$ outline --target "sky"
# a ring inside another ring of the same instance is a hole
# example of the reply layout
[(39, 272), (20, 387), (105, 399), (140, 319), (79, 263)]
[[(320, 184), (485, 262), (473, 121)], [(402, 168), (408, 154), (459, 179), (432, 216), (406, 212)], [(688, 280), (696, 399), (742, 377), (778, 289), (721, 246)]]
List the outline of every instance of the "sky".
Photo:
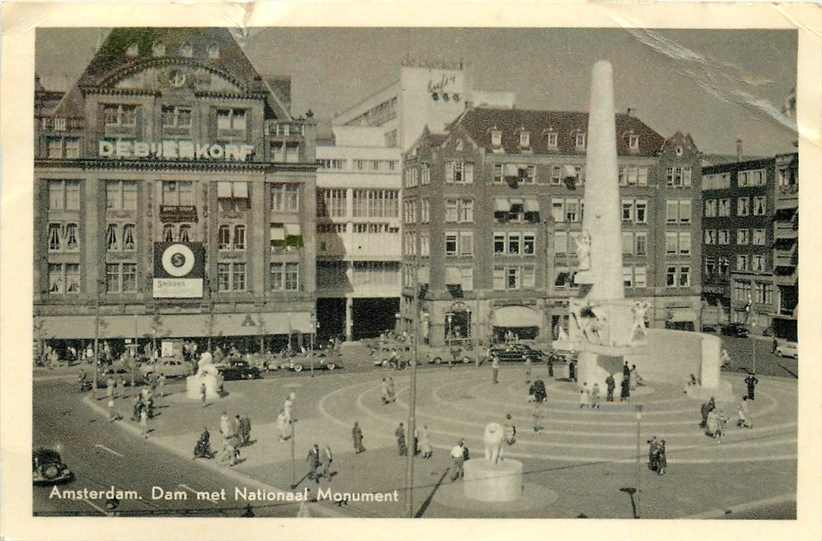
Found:
[[(736, 154), (736, 138), (742, 139), (745, 155), (766, 156), (795, 150), (795, 125), (782, 111), (785, 100), (796, 83), (797, 33), (787, 30), (672, 30), (614, 29), (306, 28), (256, 28), (238, 38), (261, 75), (290, 75), (292, 79), (292, 112), (299, 117), (310, 108), (324, 125), (333, 115), (399, 79), (400, 61), (407, 56), (424, 60), (465, 61), (476, 89), (516, 92), (517, 108), (587, 111), (591, 65), (600, 58), (610, 60), (614, 67), (615, 105), (619, 112), (631, 107), (639, 118), (666, 138), (677, 131), (691, 134), (700, 150), (706, 153)], [(36, 70), (47, 89), (65, 90), (79, 77), (106, 31), (101, 29), (38, 29), (36, 45)]]

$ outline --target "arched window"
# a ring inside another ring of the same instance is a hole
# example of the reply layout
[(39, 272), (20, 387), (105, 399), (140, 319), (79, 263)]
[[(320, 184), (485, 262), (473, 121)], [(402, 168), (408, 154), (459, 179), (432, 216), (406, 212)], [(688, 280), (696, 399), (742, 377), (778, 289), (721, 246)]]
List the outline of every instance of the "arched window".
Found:
[(118, 241), (117, 229), (117, 225), (113, 224), (109, 224), (107, 227), (106, 236), (106, 243), (107, 251), (120, 251), (120, 245)]
[(124, 224), (123, 229), (122, 241), (123, 249), (130, 251), (135, 250), (136, 246), (134, 237), (135, 225), (133, 224)]
[(218, 232), (218, 250), (228, 250), (230, 247), (230, 226), (226, 225), (220, 225)]
[(174, 226), (171, 224), (165, 224), (163, 227), (163, 238), (162, 236), (164, 242), (174, 242)]
[(234, 231), (234, 246), (233, 246), (235, 250), (245, 250), (246, 246), (246, 229), (244, 225), (236, 225)]
[(187, 224), (183, 224), (179, 226), (179, 242), (191, 242), (191, 225)]

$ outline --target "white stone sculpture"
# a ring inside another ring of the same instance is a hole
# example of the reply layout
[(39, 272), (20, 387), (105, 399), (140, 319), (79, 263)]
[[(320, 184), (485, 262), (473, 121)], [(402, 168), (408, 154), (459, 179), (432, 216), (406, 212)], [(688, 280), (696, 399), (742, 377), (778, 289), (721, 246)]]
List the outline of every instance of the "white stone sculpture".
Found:
[(502, 454), (502, 447), (504, 439), (504, 434), (503, 427), (498, 423), (488, 423), (485, 428), (484, 435), (485, 459), (492, 464), (497, 464), (501, 458)]
[(645, 315), (652, 305), (647, 301), (636, 301), (631, 309), (633, 316), (633, 323), (630, 335), (632, 343), (633, 342), (640, 338), (643, 338), (647, 335), (645, 319)]
[(582, 232), (582, 234), (575, 238), (577, 255), (577, 267), (579, 271), (589, 270), (591, 267), (591, 237), (587, 230)]

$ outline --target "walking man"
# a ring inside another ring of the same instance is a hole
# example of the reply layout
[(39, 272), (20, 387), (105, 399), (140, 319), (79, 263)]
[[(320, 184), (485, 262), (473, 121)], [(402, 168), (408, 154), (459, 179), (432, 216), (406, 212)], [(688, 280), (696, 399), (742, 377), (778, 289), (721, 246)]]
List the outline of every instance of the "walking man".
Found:
[(772, 341), (772, 354), (775, 354), (778, 348), (779, 342), (778, 344), (778, 339), (774, 336), (773, 340)]
[(356, 454), (363, 452), (366, 450), (363, 445), (363, 434), (362, 430), (357, 422), (355, 421), (352, 431), (353, 446)]
[(599, 386), (596, 381), (593, 385), (591, 392), (591, 400), (590, 407), (593, 409), (600, 409), (600, 391)]
[(451, 465), (451, 481), (455, 481), (462, 478), (464, 474), (463, 472), (464, 456), (464, 441), (460, 440), (456, 446), (452, 448), (450, 453)]
[(400, 456), (406, 456), (407, 452), (406, 437), (404, 424), (401, 421), (395, 431), (395, 436), (397, 440), (398, 452)]
[(148, 417), (148, 413), (147, 408), (143, 407), (140, 411), (140, 423), (142, 436), (146, 439), (148, 438), (148, 429), (147, 425)]
[(526, 384), (530, 384), (531, 378), (531, 360), (530, 356), (526, 355), (525, 362), (525, 368)]
[(322, 476), (326, 478), (327, 480), (331, 481), (331, 465), (333, 461), (333, 452), (329, 444), (326, 443), (323, 450), (323, 467)]
[(320, 450), (318, 444), (315, 443), (309, 451), (307, 455), (307, 460), (309, 467), (307, 478), (310, 480), (314, 480), (318, 485), (321, 474), (319, 471), (321, 467)]
[[(629, 374), (623, 376), (621, 383), (621, 392), (620, 401), (622, 402), (630, 398), (630, 378)], [(627, 362), (626, 365), (627, 368)]]
[(499, 360), (497, 355), (492, 354), (492, 364), (493, 380), (493, 384), (499, 384)]
[(755, 375), (752, 371), (745, 379), (744, 381), (747, 387), (747, 396), (748, 400), (755, 400), (755, 388), (759, 381), (758, 380)]
[(206, 385), (205, 383), (201, 383), (200, 388), (200, 395), (202, 407), (205, 408), (207, 404), (206, 401), (207, 392)]

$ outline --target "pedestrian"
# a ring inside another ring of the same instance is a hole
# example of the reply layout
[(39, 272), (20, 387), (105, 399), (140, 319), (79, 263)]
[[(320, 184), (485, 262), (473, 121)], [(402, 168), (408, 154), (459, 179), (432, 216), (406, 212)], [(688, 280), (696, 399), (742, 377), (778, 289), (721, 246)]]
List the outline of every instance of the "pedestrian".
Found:
[(544, 429), (543, 422), (544, 413), (543, 409), (544, 407), (544, 403), (540, 401), (536, 401), (534, 405), (532, 413), (533, 421), (533, 428), (534, 432), (538, 432)]
[(233, 466), (237, 464), (239, 460), (239, 450), (235, 448), (231, 440), (225, 440), (222, 449), (217, 456), (217, 461), (220, 465), (227, 466)]
[(726, 417), (719, 411), (715, 409), (708, 414), (706, 421), (706, 434), (721, 443), (723, 432), (723, 426), (726, 421)]
[(422, 454), (422, 458), (426, 459), (430, 459), (433, 453), (433, 450), (430, 439), (430, 435), (428, 425), (424, 425), (419, 435), (419, 440), (420, 450)]
[(579, 393), (579, 408), (581, 409), (586, 407), (590, 405), (590, 400), (589, 391), (587, 387), (587, 382), (584, 382), (583, 387), (580, 388)]
[(755, 376), (755, 372), (751, 372), (745, 379), (744, 381), (747, 387), (747, 398), (752, 401), (755, 400), (755, 388), (759, 381)]
[(600, 391), (599, 386), (596, 381), (593, 385), (591, 392), (591, 399), (590, 408), (600, 409)]
[(108, 402), (109, 418), (109, 422), (113, 422), (119, 419), (119, 415), (117, 413), (115, 409), (115, 402), (113, 398), (109, 398)]
[(210, 434), (206, 426), (196, 442), (193, 454), (193, 459), (200, 458), (204, 458), (208, 459), (212, 458), (213, 454), (210, 447)]
[(407, 456), (407, 452), (406, 437), (404, 425), (402, 422), (400, 422), (394, 434), (396, 438), (398, 447), (398, 452), (400, 456)]
[(630, 378), (630, 368), (627, 361), (624, 361), (624, 365), (622, 369), (623, 371), (623, 376), (624, 378), (629, 380)]
[(247, 414), (242, 416), (238, 415), (236, 417), (236, 423), (238, 427), (238, 434), (240, 438), (241, 446), (245, 446), (249, 444), (251, 440), (250, 438), (251, 430), (251, 423), (250, 419)]
[(516, 442), (516, 438), (517, 432), (516, 427), (512, 419), (512, 415), (508, 413), (504, 422), (503, 427), (504, 440), (508, 445), (512, 445)]
[(390, 403), (390, 399), (388, 383), (387, 379), (384, 376), (381, 381), (381, 397), (383, 405), (386, 405)]
[(753, 427), (748, 415), (748, 402), (747, 397), (743, 397), (742, 401), (738, 404), (738, 412), (737, 427), (742, 428), (747, 428), (752, 429)]
[(355, 454), (363, 453), (366, 450), (363, 445), (363, 440), (364, 438), (362, 430), (357, 421), (355, 421), (352, 431), (353, 446), (354, 448)]
[(614, 400), (615, 380), (610, 372), (605, 381), (607, 393), (606, 398), (606, 402), (613, 402)]
[(205, 408), (207, 405), (207, 388), (205, 383), (201, 383), (200, 388), (200, 395), (202, 407)]
[(148, 425), (147, 427), (148, 419), (148, 413), (147, 408), (142, 408), (140, 412), (140, 423), (142, 435), (146, 440), (148, 437)]
[(318, 444), (315, 443), (308, 453), (306, 459), (309, 469), (308, 468), (307, 479), (316, 481), (319, 485), (321, 474), (321, 453)]
[(159, 376), (158, 385), (158, 394), (161, 398), (165, 398), (165, 391), (166, 377), (165, 375), (162, 371)]
[(730, 369), (731, 367), (731, 359), (729, 354), (727, 350), (723, 348), (721, 352), (720, 360), (721, 362), (721, 367), (724, 368)]
[(496, 354), (492, 354), (492, 362), (493, 384), (499, 384), (499, 359)]
[(134, 403), (132, 411), (132, 421), (139, 422), (141, 414), (143, 407), (143, 403), (141, 398), (139, 394), (133, 398)]
[(621, 384), (621, 390), (620, 401), (622, 402), (628, 400), (630, 397), (630, 375), (624, 375)]
[(394, 383), (393, 377), (390, 376), (387, 378), (389, 402), (395, 402), (396, 400), (395, 384)]
[(120, 382), (119, 391), (119, 395), (123, 398), (127, 398), (128, 396), (126, 388), (128, 384), (125, 377), (121, 377)]
[(776, 354), (779, 344), (778, 339), (774, 335), (772, 342), (772, 354)]
[(700, 425), (703, 429), (706, 426), (708, 417), (711, 412), (715, 409), (715, 404), (714, 397), (710, 397), (709, 401), (704, 403), (701, 407), (701, 415), (702, 419)]
[(632, 391), (636, 390), (638, 383), (638, 375), (636, 365), (632, 365), (629, 375), (629, 379), (630, 389)]
[(331, 470), (331, 466), (333, 462), (333, 453), (332, 449), (329, 444), (326, 443), (323, 450), (323, 465), (322, 476), (330, 481), (332, 473)]
[(413, 442), (413, 455), (416, 456), (420, 453), (419, 444), (419, 431), (418, 427), (415, 426), (413, 433), (412, 444)]
[(526, 384), (530, 384), (531, 378), (531, 358), (526, 353), (525, 360), (525, 370)]
[(465, 460), (464, 455), (464, 441), (460, 440), (457, 445), (453, 447), (450, 453), (451, 467), (450, 466), (451, 474), (451, 481), (455, 481), (462, 478), (464, 474), (463, 469), (463, 465)]
[(229, 438), (233, 435), (231, 419), (228, 416), (226, 411), (223, 411), (220, 418), (220, 432), (224, 440)]
[(554, 360), (554, 355), (552, 352), (548, 357), (547, 364), (548, 372), (548, 376), (553, 378), (554, 376), (554, 368), (553, 364)]
[(291, 425), (283, 409), (281, 409), (277, 417), (276, 424), (278, 429), (280, 433), (279, 440), (280, 442), (284, 442), (288, 440), (291, 436)]
[(293, 421), (294, 414), (293, 410), (296, 397), (296, 393), (291, 391), (284, 402), (283, 410), (285, 414), (287, 420), (289, 424)]
[(113, 400), (115, 392), (115, 382), (113, 376), (109, 375), (106, 380), (106, 392), (108, 400)]
[(576, 361), (571, 359), (568, 363), (569, 375), (569, 381), (574, 382), (576, 382), (577, 378), (576, 375)]

